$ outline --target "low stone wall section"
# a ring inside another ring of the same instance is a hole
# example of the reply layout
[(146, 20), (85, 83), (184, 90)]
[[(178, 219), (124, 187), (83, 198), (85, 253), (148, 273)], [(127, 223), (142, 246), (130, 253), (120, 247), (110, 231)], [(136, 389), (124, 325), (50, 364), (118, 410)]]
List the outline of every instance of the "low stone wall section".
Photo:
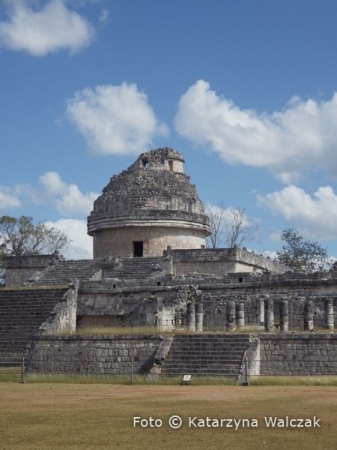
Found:
[(27, 371), (31, 373), (68, 374), (113, 375), (131, 375), (133, 365), (133, 374), (148, 374), (153, 365), (156, 353), (163, 339), (161, 335), (81, 335), (79, 336), (42, 336), (35, 339), (32, 344), (27, 363)]
[(260, 375), (287, 375), (291, 376), (302, 375), (337, 375), (337, 334), (312, 333), (294, 334), (263, 334), (259, 335), (260, 345)]
[[(133, 374), (148, 374), (156, 361), (161, 343), (164, 342), (164, 337), (159, 335), (116, 335), (44, 336), (36, 337), (32, 344), (27, 363), (27, 370), (31, 373), (109, 375), (131, 375), (133, 365)], [(249, 375), (272, 376), (282, 376), (337, 375), (337, 334), (313, 333), (283, 334), (269, 333), (255, 336), (255, 352), (249, 359)], [(230, 339), (240, 337), (240, 334), (228, 335)]]
[(50, 255), (40, 255), (18, 256), (9, 256), (4, 258), (5, 274), (5, 283), (6, 287), (22, 286), (26, 282), (37, 272), (41, 272), (50, 267), (54, 267), (58, 264), (63, 261), (63, 257), (58, 254), (54, 254)]
[(180, 250), (172, 248), (164, 252), (165, 256), (172, 256), (174, 275), (178, 276), (187, 275), (193, 273), (206, 274), (204, 273), (212, 274), (219, 276), (225, 275), (231, 272), (247, 272), (262, 273), (266, 271), (281, 274), (285, 273), (289, 268), (277, 262), (252, 252), (238, 247), (232, 248), (210, 249), (196, 247), (192, 250), (187, 249)]

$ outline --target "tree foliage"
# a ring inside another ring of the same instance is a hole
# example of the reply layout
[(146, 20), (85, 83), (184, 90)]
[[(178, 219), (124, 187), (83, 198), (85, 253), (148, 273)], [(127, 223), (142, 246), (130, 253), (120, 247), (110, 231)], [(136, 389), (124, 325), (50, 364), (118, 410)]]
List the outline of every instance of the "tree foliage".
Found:
[(1, 256), (21, 256), (28, 255), (51, 254), (64, 248), (69, 244), (69, 239), (66, 234), (55, 228), (48, 227), (44, 221), (34, 224), (32, 217), (24, 216), (17, 218), (9, 216), (2, 216), (0, 219), (0, 234)]
[(277, 252), (277, 256), (276, 260), (281, 263), (286, 265), (294, 270), (306, 272), (312, 272), (322, 270), (326, 270), (330, 268), (331, 262), (326, 249), (322, 247), (319, 243), (304, 239), (296, 230), (290, 228), (284, 230), (281, 235), (281, 240), (285, 242), (281, 251)]
[(66, 247), (71, 242), (66, 234), (55, 228), (48, 227), (44, 221), (34, 224), (32, 217), (23, 216), (16, 218), (9, 216), (0, 216), (0, 285), (3, 284), (4, 273), (3, 258), (7, 256), (20, 256), (46, 254), (52, 254)]
[(224, 204), (220, 202), (219, 206), (208, 209), (207, 213), (210, 219), (211, 236), (209, 238), (211, 248), (218, 248), (222, 246), (233, 248), (236, 246), (240, 247), (245, 242), (254, 240), (259, 232), (259, 225), (255, 222), (247, 220), (244, 209), (229, 208), (225, 208)]

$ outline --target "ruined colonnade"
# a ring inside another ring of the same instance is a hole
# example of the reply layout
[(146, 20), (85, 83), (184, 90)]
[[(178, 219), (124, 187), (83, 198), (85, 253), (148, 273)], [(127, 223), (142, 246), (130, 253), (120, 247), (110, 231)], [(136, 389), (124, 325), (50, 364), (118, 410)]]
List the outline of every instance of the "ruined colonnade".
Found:
[[(252, 298), (251, 296), (231, 296), (227, 297), (223, 296), (218, 297), (219, 301), (214, 300), (213, 305), (209, 307), (209, 302), (203, 300), (199, 298), (197, 302), (187, 302), (186, 321), (185, 319), (187, 329), (192, 332), (203, 332), (205, 327), (204, 318), (207, 312), (209, 321), (213, 322), (214, 329), (231, 332), (249, 325), (264, 326), (264, 332), (273, 332), (276, 330), (283, 332), (287, 332), (291, 329), (292, 307), (296, 302), (296, 307), (297, 321), (301, 323), (301, 329), (311, 332), (314, 331), (314, 319), (317, 314), (324, 318), (320, 325), (328, 330), (334, 331), (334, 297), (309, 297), (299, 296), (294, 298), (284, 295), (263, 295)], [(245, 307), (248, 303), (255, 302), (254, 306), (256, 313), (255, 323), (248, 322), (246, 318), (247, 309)], [(175, 325), (177, 329), (184, 327), (182, 323), (181, 310), (175, 312)], [(324, 306), (319, 308), (317, 303)]]

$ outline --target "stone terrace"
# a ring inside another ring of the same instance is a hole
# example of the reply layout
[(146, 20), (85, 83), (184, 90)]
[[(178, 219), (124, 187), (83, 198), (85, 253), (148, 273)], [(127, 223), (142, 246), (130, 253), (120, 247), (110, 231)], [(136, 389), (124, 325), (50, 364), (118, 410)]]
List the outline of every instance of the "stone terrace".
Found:
[(25, 354), (27, 346), (34, 334), (38, 333), (40, 327), (48, 318), (56, 304), (61, 301), (68, 287), (56, 288), (51, 289), (45, 288), (31, 289), (33, 288), (17, 289), (0, 289), (0, 365), (8, 365), (12, 361), (17, 363), (20, 359)]

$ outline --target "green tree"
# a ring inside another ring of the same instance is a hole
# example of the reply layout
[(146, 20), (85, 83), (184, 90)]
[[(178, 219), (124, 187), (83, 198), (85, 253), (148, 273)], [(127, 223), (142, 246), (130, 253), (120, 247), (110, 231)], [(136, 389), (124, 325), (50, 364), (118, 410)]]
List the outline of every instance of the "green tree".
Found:
[(286, 265), (294, 270), (306, 272), (311, 272), (330, 269), (331, 265), (331, 262), (326, 249), (322, 247), (319, 243), (304, 239), (296, 230), (290, 228), (284, 230), (281, 235), (281, 240), (285, 242), (281, 251), (277, 252), (277, 256), (276, 260), (281, 263)]
[(3, 258), (7, 256), (23, 256), (28, 255), (51, 254), (63, 249), (71, 242), (67, 235), (53, 227), (48, 227), (44, 221), (39, 222), (35, 224), (32, 217), (24, 216), (17, 218), (9, 216), (0, 216), (0, 285), (3, 277)]

